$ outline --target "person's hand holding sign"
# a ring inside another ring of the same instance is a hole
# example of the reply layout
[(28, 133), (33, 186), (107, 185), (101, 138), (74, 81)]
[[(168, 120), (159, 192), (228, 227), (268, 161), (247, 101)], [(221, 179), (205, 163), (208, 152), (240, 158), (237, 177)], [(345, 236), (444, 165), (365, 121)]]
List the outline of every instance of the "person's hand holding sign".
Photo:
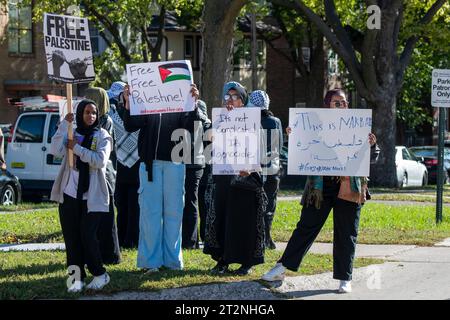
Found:
[(130, 109), (129, 104), (129, 97), (130, 93), (129, 86), (128, 84), (126, 85), (125, 86), (123, 92), (124, 106), (126, 110), (128, 110)]
[(373, 146), (376, 144), (376, 138), (375, 134), (371, 133), (369, 133), (369, 143), (372, 147)]
[(191, 84), (191, 91), (190, 91), (192, 95), (195, 99), (196, 102), (199, 98), (199, 94), (200, 96), (198, 88), (197, 89), (196, 84)]

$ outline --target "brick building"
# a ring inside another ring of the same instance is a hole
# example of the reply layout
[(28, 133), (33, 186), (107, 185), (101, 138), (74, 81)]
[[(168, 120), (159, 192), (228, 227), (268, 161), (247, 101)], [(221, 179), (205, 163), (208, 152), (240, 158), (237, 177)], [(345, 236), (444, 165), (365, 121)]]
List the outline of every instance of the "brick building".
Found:
[(42, 23), (32, 23), (32, 18), (31, 7), (18, 7), (15, 1), (8, 1), (8, 11), (4, 4), (0, 4), (0, 116), (0, 123), (10, 123), (15, 121), (18, 112), (17, 107), (10, 104), (15, 100), (22, 97), (41, 96), (49, 94), (64, 95), (65, 87), (51, 82), (47, 79), (47, 72), (45, 52), (42, 37)]

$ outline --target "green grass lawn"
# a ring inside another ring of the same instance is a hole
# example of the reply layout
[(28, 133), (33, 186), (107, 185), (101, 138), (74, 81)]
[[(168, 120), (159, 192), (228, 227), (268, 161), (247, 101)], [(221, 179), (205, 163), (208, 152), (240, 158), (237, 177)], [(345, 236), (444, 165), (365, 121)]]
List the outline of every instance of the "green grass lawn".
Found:
[[(211, 275), (209, 271), (216, 263), (200, 250), (184, 251), (185, 271), (173, 271), (167, 270), (151, 275), (145, 275), (143, 271), (136, 268), (136, 250), (125, 250), (123, 254), (123, 262), (117, 265), (106, 267), (111, 278), (110, 284), (103, 289), (102, 294), (110, 294), (122, 291), (152, 291), (170, 288), (183, 287), (213, 283), (259, 279), (263, 273), (272, 267), (281, 254), (278, 250), (266, 250), (266, 263), (255, 267), (252, 274), (242, 277), (231, 275), (223, 275), (219, 276)], [(79, 298), (82, 294), (68, 294), (66, 283), (65, 253), (60, 251), (52, 252), (0, 252), (0, 300), (11, 299), (28, 299)], [(300, 273), (287, 272), (288, 275), (307, 275), (320, 273), (332, 270), (332, 255), (324, 255), (308, 254), (303, 261)], [(382, 262), (380, 260), (357, 258), (355, 262), (355, 267), (360, 267)], [(231, 265), (232, 269), (237, 269), (240, 265)], [(94, 294), (91, 292), (86, 292), (82, 295)], [(89, 276), (87, 281), (92, 280)]]
[[(425, 246), (431, 245), (445, 238), (450, 237), (450, 208), (444, 206), (443, 213), (443, 221), (440, 225), (436, 226), (435, 219), (435, 207), (424, 205), (417, 206), (411, 205), (392, 205), (369, 202), (364, 205), (361, 214), (360, 225), (358, 239), (358, 243), (375, 244), (411, 244)], [(299, 201), (280, 201), (277, 206), (277, 210), (273, 224), (273, 237), (278, 241), (287, 241), (291, 235), (293, 229), (298, 221), (301, 208)], [(333, 228), (332, 213), (326, 222), (324, 227), (318, 237), (317, 241), (326, 242), (332, 242), (333, 234)]]
[(51, 209), (33, 210), (32, 211), (0, 214), (0, 244), (5, 243), (18, 243), (63, 242), (63, 239), (59, 219), (56, 207)]
[[(435, 223), (435, 207), (431, 205), (422, 205), (418, 206), (410, 205), (391, 205), (371, 202), (367, 202), (362, 209), (358, 242), (373, 244), (412, 244), (426, 246), (431, 245), (445, 238), (450, 237), (450, 207), (444, 207), (443, 216), (443, 222), (437, 227)], [(33, 212), (0, 214), (0, 244), (10, 243), (63, 242), (57, 211), (57, 208), (34, 211)], [(298, 221), (301, 207), (298, 201), (279, 201), (273, 225), (273, 236), (276, 241), (287, 241)], [(317, 241), (332, 242), (332, 216), (331, 214), (319, 236)]]

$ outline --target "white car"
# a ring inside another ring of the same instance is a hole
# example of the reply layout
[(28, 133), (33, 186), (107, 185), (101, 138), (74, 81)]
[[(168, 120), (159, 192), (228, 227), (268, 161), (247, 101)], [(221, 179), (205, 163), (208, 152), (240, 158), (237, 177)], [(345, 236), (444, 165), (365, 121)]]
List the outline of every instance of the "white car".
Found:
[(39, 198), (43, 195), (49, 195), (51, 188), (59, 170), (62, 159), (57, 158), (49, 153), (51, 139), (56, 130), (59, 119), (58, 108), (44, 108), (36, 111), (27, 111), (20, 114), (14, 126), (14, 130), (11, 135), (6, 156), (6, 161), (8, 169), (11, 173), (19, 178), (24, 196), (25, 195)]
[(399, 188), (410, 186), (423, 186), (427, 185), (428, 181), (428, 172), (426, 166), (417, 158), (409, 152), (405, 146), (396, 146), (396, 159), (397, 179)]

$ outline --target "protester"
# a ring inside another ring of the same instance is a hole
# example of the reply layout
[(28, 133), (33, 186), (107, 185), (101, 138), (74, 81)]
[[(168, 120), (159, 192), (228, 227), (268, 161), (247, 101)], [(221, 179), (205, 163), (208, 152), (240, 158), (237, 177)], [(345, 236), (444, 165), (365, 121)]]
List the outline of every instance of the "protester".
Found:
[(206, 104), (201, 100), (197, 100), (197, 105), (201, 118), (201, 122), (190, 122), (188, 130), (190, 134), (191, 142), (191, 159), (190, 163), (186, 165), (185, 192), (185, 203), (183, 212), (182, 233), (182, 248), (189, 249), (194, 249), (199, 248), (198, 221), (199, 211), (198, 193), (200, 181), (204, 172), (205, 164), (205, 157), (203, 153), (203, 133), (210, 128), (211, 122), (208, 118), (206, 111)]
[[(262, 276), (263, 280), (270, 281), (283, 280), (286, 269), (297, 271), (303, 258), (311, 246), (324, 224), (331, 210), (333, 209), (334, 234), (333, 247), (333, 278), (340, 280), (339, 293), (346, 293), (351, 292), (351, 283), (354, 257), (356, 245), (361, 207), (367, 198), (368, 192), (367, 184), (369, 180), (365, 177), (350, 177), (308, 176), (301, 202), (303, 206), (300, 219), (292, 235), (282, 256), (274, 267)], [(324, 101), (324, 108), (348, 108), (348, 103), (344, 92), (338, 88), (327, 92)], [(376, 161), (380, 151), (376, 144), (376, 136), (370, 132), (368, 140), (371, 147), (371, 163)]]
[[(77, 105), (76, 118), (77, 127), (75, 131), (73, 140), (67, 140), (68, 125), (75, 119), (73, 113), (67, 114), (52, 138), (51, 145), (51, 154), (64, 158), (58, 174), (52, 188), (51, 200), (59, 202), (59, 216), (66, 249), (67, 267), (77, 266), (79, 279), (75, 278), (68, 288), (68, 292), (81, 292), (85, 285), (84, 281), (86, 277), (85, 264), (94, 278), (85, 288), (99, 291), (111, 280), (103, 265), (97, 234), (98, 229), (103, 215), (108, 214), (110, 201), (106, 179), (106, 166), (112, 147), (112, 139), (105, 129), (98, 129), (98, 109), (93, 100), (83, 100)], [(74, 155), (73, 168), (69, 168), (69, 160), (67, 156), (67, 149), (71, 149)]]
[[(162, 266), (174, 270), (180, 270), (184, 267), (183, 263), (181, 245), (182, 240), (181, 235), (184, 201), (184, 191), (185, 165), (181, 162), (172, 162), (172, 151), (176, 144), (171, 138), (174, 131), (181, 128), (188, 128), (190, 123), (201, 118), (196, 107), (193, 112), (164, 113), (136, 116), (130, 116), (129, 93), (129, 88), (127, 85), (124, 90), (125, 107), (124, 118), (124, 127), (129, 132), (140, 130), (138, 140), (138, 151), (141, 163), (139, 169), (140, 187), (139, 185), (140, 227), (137, 266), (146, 270), (150, 273), (159, 271)], [(197, 99), (199, 94), (196, 86), (192, 85), (191, 93)]]
[(269, 109), (270, 99), (266, 92), (261, 90), (256, 90), (251, 93), (249, 97), (249, 107), (261, 107), (261, 125), (263, 129), (263, 137), (267, 151), (262, 166), (264, 178), (264, 190), (268, 199), (267, 207), (264, 215), (265, 233), (265, 246), (269, 249), (275, 249), (276, 246), (271, 236), (271, 228), (276, 209), (277, 194), (279, 189), (280, 177), (280, 151), (283, 145), (283, 135), (281, 122)]
[[(114, 203), (113, 197), (116, 183), (116, 170), (114, 169), (115, 157), (114, 149), (112, 151), (110, 157), (107, 163), (106, 175), (108, 188), (110, 197), (110, 209), (108, 214), (102, 215), (102, 219), (98, 231), (99, 241), (103, 262), (106, 264), (118, 264), (121, 260), (121, 256), (117, 231), (117, 227), (115, 222)], [(98, 115), (99, 127), (107, 130), (110, 136), (114, 137), (113, 126), (113, 122), (111, 118), (108, 114), (110, 107), (109, 101), (107, 93), (103, 88), (91, 87), (86, 90), (85, 97), (94, 101), (98, 107)]]
[(138, 137), (139, 131), (130, 133), (125, 130), (123, 121), (125, 109), (123, 99), (123, 91), (126, 83), (118, 81), (113, 83), (107, 93), (109, 98), (110, 106), (109, 114), (113, 122), (113, 128), (114, 148), (117, 160), (116, 166), (117, 170), (114, 198), (117, 211), (117, 226), (119, 245), (124, 248), (137, 248), (139, 239), (139, 206), (138, 199), (139, 177), (139, 172)]
[[(221, 274), (229, 271), (228, 266), (233, 263), (238, 263), (242, 265), (234, 272), (238, 275), (246, 275), (250, 273), (253, 266), (264, 262), (264, 213), (266, 202), (265, 194), (262, 188), (262, 176), (256, 172), (241, 171), (239, 176), (246, 177), (251, 176), (256, 181), (260, 181), (261, 188), (251, 191), (231, 186), (233, 180), (237, 176), (229, 175), (214, 175), (215, 186), (212, 209), (208, 212), (205, 236), (204, 253), (209, 254), (217, 263), (211, 272)], [(245, 107), (248, 101), (247, 91), (242, 85), (236, 82), (227, 82), (223, 89), (223, 100), (228, 109)]]

